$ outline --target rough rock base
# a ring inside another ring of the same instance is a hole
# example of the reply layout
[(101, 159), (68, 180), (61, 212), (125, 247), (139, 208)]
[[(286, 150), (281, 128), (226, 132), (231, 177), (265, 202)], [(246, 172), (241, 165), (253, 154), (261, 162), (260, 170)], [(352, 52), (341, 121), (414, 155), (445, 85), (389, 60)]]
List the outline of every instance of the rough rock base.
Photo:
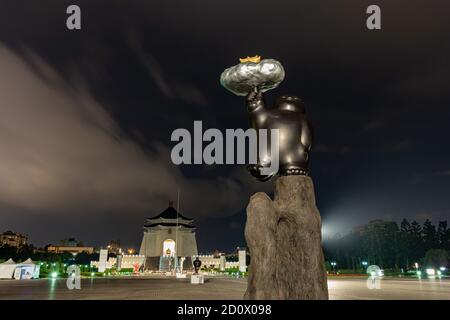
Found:
[(273, 202), (267, 194), (261, 192), (253, 195), (247, 207), (247, 220), (245, 230), (245, 235), (251, 258), (247, 289), (244, 299), (328, 299), (328, 290), (321, 239), (321, 218), (315, 202), (314, 187), (311, 178), (307, 176), (283, 176), (278, 178), (275, 184), (274, 197)]

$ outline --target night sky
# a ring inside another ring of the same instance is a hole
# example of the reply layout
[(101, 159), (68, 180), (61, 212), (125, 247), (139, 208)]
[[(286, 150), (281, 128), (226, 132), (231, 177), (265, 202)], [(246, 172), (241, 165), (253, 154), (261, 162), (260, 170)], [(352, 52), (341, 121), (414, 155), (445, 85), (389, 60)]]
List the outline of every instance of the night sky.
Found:
[[(47, 1), (0, 0), (0, 233), (9, 229), (29, 235), (31, 243), (40, 246), (73, 236), (89, 245), (104, 246), (109, 240), (120, 239), (124, 245), (139, 248), (145, 218), (160, 213), (181, 189), (181, 213), (196, 219), (199, 250), (204, 252), (214, 249), (229, 250), (244, 245), (245, 207), (251, 194), (258, 191), (270, 192), (273, 182), (261, 183), (254, 180), (242, 166), (175, 166), (170, 162), (171, 132), (178, 127), (193, 130), (193, 120), (202, 120), (204, 128), (248, 128), (243, 97), (236, 97), (219, 85), (219, 76), (224, 69), (238, 63), (238, 58), (256, 54), (279, 60), (285, 67), (286, 77), (281, 86), (265, 95), (270, 103), (277, 95), (288, 93), (298, 95), (305, 101), (307, 114), (315, 129), (315, 141), (311, 158), (311, 175), (315, 183), (317, 203), (322, 216), (326, 237), (377, 218), (398, 221), (404, 217), (422, 222), (427, 217), (435, 222), (450, 218), (450, 40), (450, 3), (446, 0), (415, 1), (409, 0), (384, 1), (325, 0), (295, 1), (124, 1)], [(66, 30), (66, 7), (71, 4), (80, 5), (82, 12), (82, 31)], [(382, 12), (382, 30), (370, 31), (366, 28), (366, 8), (371, 4), (380, 5)]]

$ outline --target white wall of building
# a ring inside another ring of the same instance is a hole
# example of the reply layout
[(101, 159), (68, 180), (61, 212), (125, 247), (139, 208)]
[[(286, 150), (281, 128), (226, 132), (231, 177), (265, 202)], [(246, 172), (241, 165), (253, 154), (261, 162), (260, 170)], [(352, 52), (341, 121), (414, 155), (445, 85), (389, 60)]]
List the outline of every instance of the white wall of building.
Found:
[(161, 227), (158, 229), (153, 229), (145, 230), (144, 233), (139, 254), (148, 257), (157, 257), (163, 255), (163, 244), (165, 240), (170, 239), (179, 242), (174, 245), (177, 251), (177, 256), (191, 257), (198, 254), (195, 233), (188, 229), (184, 229), (180, 228), (177, 236), (176, 227)]
[[(145, 256), (141, 255), (124, 255), (122, 256), (121, 269), (135, 268), (134, 267), (135, 264), (139, 264), (139, 268), (140, 267), (144, 264), (145, 260)], [(106, 269), (110, 269), (116, 266), (117, 258), (113, 257), (110, 257), (106, 262), (105, 267)], [(99, 261), (91, 261), (91, 266), (94, 267), (98, 268), (100, 263)]]
[[(221, 262), (221, 257), (216, 258), (212, 255), (196, 255), (202, 263), (202, 267), (211, 268), (220, 268)], [(239, 261), (225, 261), (225, 269), (236, 268), (240, 267), (239, 266)]]

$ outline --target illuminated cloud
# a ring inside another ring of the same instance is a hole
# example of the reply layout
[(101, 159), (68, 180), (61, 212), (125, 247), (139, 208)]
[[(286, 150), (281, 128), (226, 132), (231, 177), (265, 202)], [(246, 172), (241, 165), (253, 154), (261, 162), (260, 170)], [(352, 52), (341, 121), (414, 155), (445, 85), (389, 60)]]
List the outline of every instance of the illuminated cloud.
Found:
[(187, 179), (176, 166), (171, 163), (168, 148), (159, 144), (155, 145), (155, 152), (144, 152), (139, 145), (127, 137), (107, 111), (84, 89), (71, 87), (48, 65), (33, 55), (28, 62), (23, 60), (4, 47), (0, 47), (0, 87), (2, 91), (0, 107), (2, 116), (0, 122), (0, 203), (33, 211), (56, 213), (75, 212), (81, 216), (110, 211), (112, 213), (155, 212), (165, 207), (170, 199), (175, 199), (178, 187), (182, 194), (182, 209), (194, 216), (217, 216), (235, 213), (245, 207), (248, 194), (256, 189), (257, 184), (246, 173), (211, 179)]

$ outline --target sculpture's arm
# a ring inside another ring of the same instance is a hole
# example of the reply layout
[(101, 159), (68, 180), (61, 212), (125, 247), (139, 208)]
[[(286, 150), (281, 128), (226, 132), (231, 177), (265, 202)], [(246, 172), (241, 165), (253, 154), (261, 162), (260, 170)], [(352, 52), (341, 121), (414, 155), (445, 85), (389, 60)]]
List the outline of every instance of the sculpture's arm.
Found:
[(310, 151), (313, 143), (313, 129), (311, 124), (307, 119), (303, 119), (302, 124), (301, 138), (301, 142), (305, 148), (309, 151)]
[(250, 113), (262, 111), (265, 109), (265, 104), (263, 95), (261, 91), (256, 88), (254, 90), (247, 95), (246, 100), (247, 111)]

